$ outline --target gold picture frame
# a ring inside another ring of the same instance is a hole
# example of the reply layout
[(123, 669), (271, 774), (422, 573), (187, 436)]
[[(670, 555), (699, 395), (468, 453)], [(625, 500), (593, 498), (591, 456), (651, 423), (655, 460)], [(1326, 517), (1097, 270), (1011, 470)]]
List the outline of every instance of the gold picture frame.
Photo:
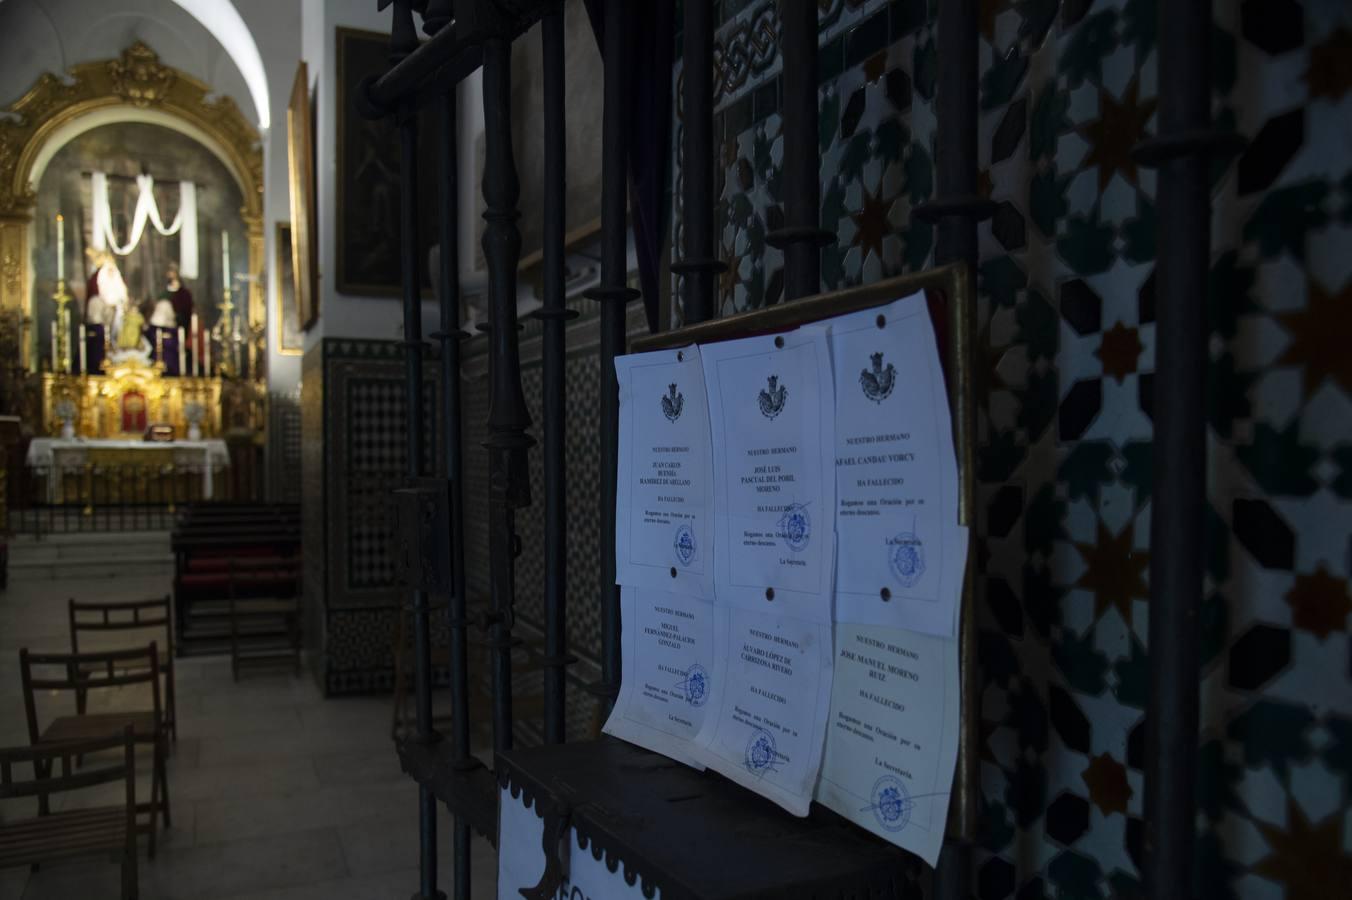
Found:
[[(313, 325), (319, 315), (318, 268), (315, 199), (314, 130), (307, 64), (302, 60), (297, 67), (287, 111), (288, 174), (291, 217), (290, 229), (291, 265), (299, 330), (304, 331)], [(279, 322), (279, 343), (282, 329)]]
[(277, 352), (282, 355), (299, 356), (303, 354), (303, 338), (300, 313), (297, 303), (298, 283), (294, 262), (295, 256), (291, 226), (289, 222), (276, 222), (274, 234), (274, 263), (277, 274), (277, 299), (275, 313), (276, 327), (275, 331)]
[[(634, 339), (631, 353), (721, 341), (789, 330), (824, 319), (880, 306), (922, 290), (926, 295), (946, 378), (959, 471), (959, 523), (972, 528), (974, 522), (975, 486), (976, 401), (974, 344), (976, 309), (971, 276), (966, 264), (954, 263), (861, 286), (817, 295)], [(975, 838), (978, 804), (979, 717), (976, 690), (978, 682), (974, 592), (976, 579), (974, 546), (969, 550), (965, 574), (958, 636), (961, 691), (958, 758), (951, 797), (947, 831), (950, 836), (969, 840)]]

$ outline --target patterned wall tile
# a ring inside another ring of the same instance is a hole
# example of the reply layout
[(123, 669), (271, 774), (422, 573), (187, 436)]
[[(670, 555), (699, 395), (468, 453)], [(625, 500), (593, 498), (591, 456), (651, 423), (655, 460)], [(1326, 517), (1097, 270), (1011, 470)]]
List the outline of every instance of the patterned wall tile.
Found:
[(299, 391), (285, 393), (269, 392), (268, 403), (267, 456), (268, 464), (268, 497), (275, 502), (299, 503), (301, 499), (302, 429), (301, 397)]
[[(1155, 343), (1156, 178), (1128, 152), (1158, 127), (1157, 13), (1155, 0), (981, 0), (979, 22), (981, 188), (998, 206), (980, 230), (978, 359), (988, 392), (981, 409), (977, 461), (983, 825), (975, 886), (981, 899), (1141, 897)], [(1249, 137), (1243, 153), (1216, 160), (1210, 177), (1213, 211), (1209, 315), (1207, 577), (1199, 613), (1202, 630), (1199, 897), (1332, 897), (1352, 872), (1352, 642), (1347, 635), (1352, 606), (1352, 369), (1343, 344), (1352, 290), (1352, 179), (1345, 122), (1352, 120), (1352, 8), (1321, 0), (1215, 3), (1210, 43), (1215, 121)], [(822, 256), (824, 289), (863, 283), (929, 264), (931, 236), (909, 214), (934, 189), (935, 13), (926, 3), (820, 3), (822, 222), (838, 236)], [(779, 255), (763, 241), (777, 220), (780, 149), (774, 5), (754, 2), (722, 6), (717, 117), (720, 256), (731, 264), (719, 293), (722, 314), (779, 302)], [(680, 179), (679, 110), (674, 161)]]
[[(565, 389), (567, 415), (565, 446), (566, 494), (566, 627), (568, 650), (580, 659), (571, 669), (567, 711), (569, 736), (589, 736), (599, 727), (597, 703), (578, 686), (598, 679), (601, 636), (599, 597), (600, 525), (600, 437), (595, 425), (599, 415), (599, 321), (596, 303), (573, 297), (567, 303), (582, 313), (566, 330)], [(464, 514), (467, 591), (470, 602), (489, 603), (488, 550), (488, 456), (484, 446), (488, 410), (487, 341), (479, 337), (465, 345), (463, 370), (465, 479)], [(516, 564), (518, 636), (542, 643), (544, 620), (543, 454), (538, 443), (529, 453), (532, 505), (516, 514), (516, 527), (524, 549)], [(540, 326), (532, 321), (525, 323), (521, 341), (522, 384), (533, 425), (529, 432), (539, 441), (543, 418)], [(519, 737), (528, 744), (540, 740), (539, 715), (519, 722)], [(647, 332), (641, 308), (635, 304), (629, 308), (628, 333), (632, 336)], [(513, 696), (525, 702), (540, 685), (524, 676), (514, 681)]]
[[(932, 228), (910, 219), (909, 210), (933, 192), (930, 138), (933, 130), (934, 48), (924, 0), (830, 0), (819, 4), (819, 110), (821, 226), (837, 234), (837, 241), (822, 251), (821, 288), (841, 288), (923, 267), (932, 252)], [(772, 305), (783, 300), (782, 253), (767, 243), (767, 235), (783, 224), (780, 184), (783, 152), (779, 102), (778, 6), (769, 0), (722, 8), (725, 19), (715, 33), (715, 156), (717, 253), (729, 266), (716, 285), (719, 315)], [(681, 254), (681, 120), (678, 106), (672, 155), (676, 174), (673, 254)], [(681, 324), (680, 278), (674, 276), (672, 324)], [(682, 68), (677, 65), (672, 82), (679, 91)]]
[[(392, 652), (396, 623), (396, 607), (404, 601), (391, 556), (394, 520), (392, 491), (405, 483), (407, 441), (403, 353), (399, 342), (327, 339), (305, 355), (301, 399), (303, 512), (307, 644), (316, 660), (316, 674), (328, 694), (390, 689), (393, 683)], [(424, 371), (424, 468), (429, 472), (437, 470), (439, 433), (438, 358), (429, 352)]]

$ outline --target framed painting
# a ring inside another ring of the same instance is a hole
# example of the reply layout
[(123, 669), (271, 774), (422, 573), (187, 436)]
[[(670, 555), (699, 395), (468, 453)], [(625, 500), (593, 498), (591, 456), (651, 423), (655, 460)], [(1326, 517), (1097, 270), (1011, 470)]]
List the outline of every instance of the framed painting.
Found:
[[(303, 330), (314, 324), (319, 314), (317, 223), (315, 205), (314, 123), (306, 62), (301, 61), (296, 71), (287, 113), (288, 169), (291, 221), (288, 227), (289, 267), (294, 276), (287, 281), (293, 285), (296, 329)], [(281, 291), (287, 282), (279, 282), (279, 304)], [(277, 236), (280, 242), (281, 228), (279, 224)], [(284, 270), (278, 265), (279, 276)]]
[[(602, 91), (604, 68), (583, 0), (567, 0), (563, 5), (564, 37), (565, 145), (565, 233), (571, 248), (595, 234), (599, 234), (601, 182)], [(512, 46), (512, 130), (514, 155), (520, 183), (519, 207), (523, 212), (542, 208), (544, 197), (544, 97), (545, 75), (540, 22), (536, 24)], [(522, 267), (528, 267), (543, 254), (543, 216), (523, 214), (520, 220)], [(482, 236), (482, 217), (475, 221), (476, 232)]]
[[(401, 234), (399, 216), (401, 163), (398, 132), (392, 119), (369, 120), (356, 111), (355, 98), (363, 79), (388, 70), (388, 34), (345, 28), (336, 28), (337, 109), (336, 188), (336, 288), (340, 293), (373, 296), (398, 296), (401, 284), (399, 253)], [(437, 241), (436, 190), (419, 191), (419, 251), (421, 287), (430, 293), (431, 284), (427, 264), (429, 250)], [(434, 150), (437, 142), (433, 127), (419, 129), (419, 172), (426, 185), (432, 186), (439, 170)]]
[(296, 302), (300, 288), (294, 263), (295, 252), (291, 224), (286, 222), (277, 222), (275, 229), (274, 242), (275, 264), (277, 275), (277, 301), (275, 313), (277, 325), (275, 330), (277, 349), (279, 354), (298, 356), (303, 353), (303, 337), (299, 310)]

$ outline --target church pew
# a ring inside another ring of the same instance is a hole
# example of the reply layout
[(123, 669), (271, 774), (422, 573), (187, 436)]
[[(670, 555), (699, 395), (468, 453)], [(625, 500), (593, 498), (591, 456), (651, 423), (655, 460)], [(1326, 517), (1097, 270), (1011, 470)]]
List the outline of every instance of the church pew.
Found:
[(300, 576), (300, 535), (299, 508), (294, 505), (233, 503), (195, 504), (184, 510), (170, 539), (175, 559), (174, 589), (181, 647), (191, 650), (194, 634), (216, 639), (223, 637), (221, 617), (226, 613), (223, 601), (263, 597), (282, 598), (297, 596)]

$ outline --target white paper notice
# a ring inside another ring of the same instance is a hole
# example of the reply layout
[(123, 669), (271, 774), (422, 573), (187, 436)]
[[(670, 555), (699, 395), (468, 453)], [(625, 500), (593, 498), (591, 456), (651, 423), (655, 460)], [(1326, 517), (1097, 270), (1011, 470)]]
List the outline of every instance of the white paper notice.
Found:
[(622, 684), (620, 694), (603, 730), (609, 734), (702, 770), (692, 743), (700, 731), (713, 694), (714, 646), (713, 604), (693, 597), (625, 586), (621, 598)]
[(770, 799), (796, 815), (806, 816), (821, 762), (825, 722), (831, 695), (831, 625), (773, 614), (753, 612), (720, 604), (715, 606), (715, 652), (716, 714), (708, 717), (697, 743), (701, 760), (734, 781)]
[(836, 578), (836, 621), (906, 628), (944, 637), (954, 637), (967, 547), (958, 525), (958, 477), (945, 384), (934, 333), (923, 292), (888, 305), (833, 319), (829, 322), (835, 389), (836, 532), (839, 545)]
[(699, 347), (690, 347), (624, 356), (615, 360), (620, 402), (620, 425), (617, 487), (616, 553), (617, 583), (688, 594), (711, 602), (713, 598), (712, 525), (709, 514), (712, 498), (712, 456), (708, 410)]
[(895, 629), (839, 623), (836, 628), (834, 685), (824, 756), (816, 798), (822, 804), (886, 840), (916, 854), (935, 865), (943, 839), (957, 752), (960, 702), (957, 641)]
[(835, 540), (833, 523), (835, 504), (833, 388), (829, 349), (823, 329), (805, 328), (785, 335), (756, 337), (702, 347), (714, 457), (714, 557), (715, 593), (718, 603), (829, 624)]

